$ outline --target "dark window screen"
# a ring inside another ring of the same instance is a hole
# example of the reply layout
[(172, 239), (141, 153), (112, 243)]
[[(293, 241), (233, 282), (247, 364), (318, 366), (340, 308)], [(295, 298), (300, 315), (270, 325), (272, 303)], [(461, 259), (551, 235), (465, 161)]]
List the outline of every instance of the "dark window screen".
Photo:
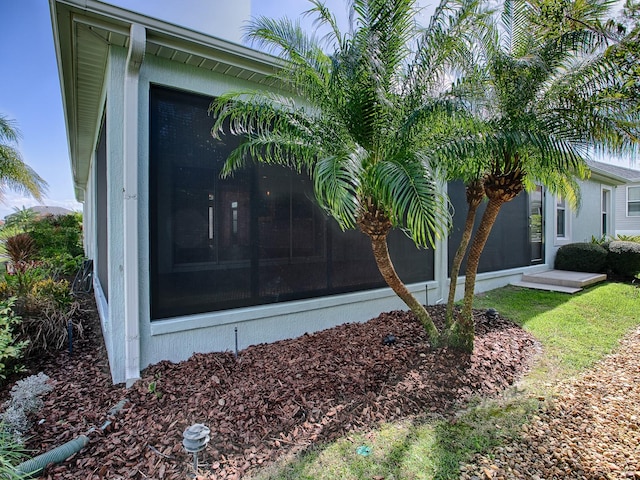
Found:
[[(478, 272), (489, 272), (529, 265), (531, 261), (528, 218), (529, 218), (527, 194), (522, 193), (513, 200), (503, 205), (488, 239), (480, 259)], [(448, 186), (448, 193), (455, 212), (453, 226), (448, 243), (449, 268), (460, 242), (468, 211), (466, 202), (465, 189), (462, 182), (450, 182)], [(474, 232), (479, 224), (487, 204), (483, 203), (477, 212)], [(464, 268), (466, 268), (466, 257), (461, 269), (461, 275), (464, 275)]]
[[(217, 141), (209, 133), (214, 120), (207, 115), (210, 98), (160, 87), (152, 87), (150, 98), (150, 209), (151, 309), (152, 319), (227, 309), (362, 290), (385, 285), (376, 267), (368, 238), (358, 231), (344, 232), (315, 205), (311, 180), (285, 168), (251, 163), (230, 178), (221, 179), (219, 173), (228, 155), (240, 142), (230, 134)], [(393, 232), (389, 240), (391, 254), (399, 274), (406, 283), (433, 279), (433, 255), (431, 251), (418, 250), (402, 232)]]
[(108, 267), (109, 263), (108, 252), (108, 206), (107, 197), (108, 181), (107, 177), (106, 126), (106, 118), (103, 118), (95, 156), (96, 162), (96, 201), (97, 207), (96, 218), (97, 240), (97, 274), (106, 299), (108, 300)]

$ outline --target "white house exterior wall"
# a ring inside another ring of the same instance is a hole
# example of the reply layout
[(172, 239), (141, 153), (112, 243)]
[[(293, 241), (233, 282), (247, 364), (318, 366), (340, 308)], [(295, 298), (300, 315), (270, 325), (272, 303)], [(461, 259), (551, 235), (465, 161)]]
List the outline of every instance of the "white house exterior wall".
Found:
[[(139, 139), (138, 220), (138, 240), (139, 275), (140, 369), (162, 360), (181, 361), (190, 357), (193, 353), (232, 350), (237, 346), (242, 349), (250, 345), (293, 337), (348, 322), (366, 321), (383, 311), (407, 308), (390, 289), (381, 289), (327, 297), (154, 321), (150, 321), (149, 236), (149, 92), (152, 83), (202, 94), (215, 96), (232, 89), (255, 86), (248, 82), (147, 55), (140, 70), (138, 135)], [(107, 152), (109, 216), (108, 220), (109, 266), (109, 299), (108, 306), (98, 282), (96, 295), (103, 317), (103, 330), (115, 383), (132, 381), (125, 372), (125, 348), (126, 334), (124, 330), (124, 248), (123, 199), (124, 169), (122, 152), (124, 103), (123, 89), (126, 49), (111, 47), (106, 90), (107, 126)], [(447, 242), (441, 242), (435, 254), (435, 281), (410, 285), (410, 290), (422, 301), (433, 304), (442, 301), (447, 283)], [(479, 274), (476, 291), (480, 292), (499, 287), (519, 279), (522, 272), (542, 270), (545, 265)], [(92, 206), (86, 206), (86, 211), (95, 212), (95, 195), (90, 195)], [(95, 251), (95, 227), (91, 242)]]
[[(572, 212), (572, 221), (571, 242), (590, 242), (593, 237), (600, 237), (602, 230), (602, 192), (603, 184), (595, 181), (581, 182), (581, 195), (582, 199), (580, 209), (576, 212)], [(612, 190), (611, 200), (614, 204), (614, 196)], [(613, 204), (610, 215), (613, 216)], [(616, 228), (612, 222), (611, 229)]]
[[(366, 321), (383, 311), (406, 308), (395, 294), (387, 288), (281, 303), (151, 321), (150, 307), (149, 212), (149, 93), (152, 83), (214, 97), (233, 89), (266, 87), (209, 69), (215, 62), (204, 57), (202, 68), (146, 53), (139, 72), (137, 121), (131, 121), (138, 134), (137, 172), (137, 230), (128, 247), (125, 242), (124, 203), (125, 172), (132, 164), (125, 165), (125, 75), (128, 49), (111, 43), (108, 51), (100, 105), (106, 111), (92, 112), (91, 120), (96, 122), (93, 144), (97, 145), (101, 118), (106, 114), (107, 219), (108, 289), (104, 289), (95, 275), (95, 293), (114, 383), (133, 382), (140, 373), (126, 370), (129, 337), (124, 325), (133, 321), (139, 324), (138, 338), (140, 347), (139, 370), (160, 360), (181, 361), (198, 352), (233, 350), (237, 346), (241, 349), (253, 344), (288, 338), (349, 322)], [(87, 254), (100, 263), (97, 243), (97, 224), (106, 220), (98, 217), (97, 198), (98, 184), (96, 162), (84, 157), (78, 159), (89, 172), (88, 179), (79, 178), (84, 197)], [(434, 255), (434, 281), (408, 285), (419, 300), (431, 304), (443, 301), (447, 287), (447, 241), (441, 241)], [(553, 227), (547, 219), (546, 226), (546, 264), (481, 274), (477, 276), (476, 293), (499, 287), (519, 279), (522, 273), (543, 270), (553, 259), (552, 244)], [(135, 294), (139, 297), (137, 313), (125, 310), (125, 248), (135, 248), (138, 258), (137, 274), (139, 279)], [(237, 72), (262, 72), (255, 77), (263, 80), (269, 63), (260, 56), (234, 47), (224, 53)], [(71, 92), (64, 102), (68, 115), (76, 115), (70, 94), (84, 87), (73, 74), (73, 50), (65, 39), (63, 51), (59, 51), (64, 85)], [(126, 44), (122, 26), (130, 12), (114, 10), (96, 2), (84, 2), (109, 12), (109, 17), (94, 12), (100, 25), (107, 25), (113, 15), (121, 18), (115, 28), (121, 46)], [(172, 30), (152, 19), (137, 18), (139, 22), (155, 25), (167, 34)], [(66, 9), (66, 2), (50, 0), (54, 9)], [(548, 195), (545, 201), (548, 220), (553, 201)], [(78, 136), (74, 122), (68, 122), (72, 138)], [(192, 53), (212, 48), (198, 44)], [(84, 8), (81, 2), (74, 0), (75, 8)], [(69, 25), (65, 16), (60, 25)], [(458, 289), (458, 299), (462, 294), (462, 289)], [(97, 19), (87, 18), (89, 24)], [(103, 293), (108, 290), (108, 300)]]
[(640, 183), (630, 183), (626, 185), (618, 187), (615, 195), (616, 199), (616, 227), (615, 231), (617, 235), (640, 235), (640, 217), (629, 217), (627, 214), (627, 193), (628, 187), (640, 187)]

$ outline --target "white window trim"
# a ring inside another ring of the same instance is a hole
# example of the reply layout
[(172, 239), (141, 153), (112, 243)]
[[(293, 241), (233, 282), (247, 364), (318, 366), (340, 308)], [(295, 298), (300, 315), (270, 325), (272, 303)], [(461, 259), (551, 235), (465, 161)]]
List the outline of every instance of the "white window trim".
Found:
[(558, 246), (567, 244), (571, 243), (571, 210), (565, 201), (564, 209), (565, 215), (565, 235), (561, 237), (558, 234), (557, 228), (558, 212), (558, 201), (562, 198), (559, 196), (554, 196), (554, 221), (553, 225), (554, 231), (554, 245)]
[(627, 218), (640, 218), (640, 215), (629, 215), (629, 190), (632, 188), (636, 188), (640, 189), (640, 185), (632, 185), (626, 187), (625, 211), (625, 214)]
[[(606, 212), (607, 218), (607, 231), (606, 235), (611, 236), (614, 229), (613, 220), (613, 189), (609, 187), (601, 186), (601, 216), (600, 214), (601, 221), (601, 230), (600, 234), (605, 235), (602, 223), (602, 217)], [(608, 192), (608, 208), (609, 209), (605, 210), (605, 206), (603, 200), (603, 192)]]

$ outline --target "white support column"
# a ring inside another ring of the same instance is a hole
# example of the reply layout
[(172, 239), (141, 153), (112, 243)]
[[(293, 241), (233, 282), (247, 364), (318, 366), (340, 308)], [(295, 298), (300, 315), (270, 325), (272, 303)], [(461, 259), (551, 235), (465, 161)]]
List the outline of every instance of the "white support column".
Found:
[(142, 25), (132, 24), (130, 30), (130, 41), (126, 64), (124, 84), (124, 150), (123, 154), (124, 172), (123, 188), (124, 252), (124, 289), (125, 359), (125, 378), (127, 387), (133, 385), (140, 377), (139, 275), (138, 252), (138, 148), (139, 114), (138, 102), (139, 74), (146, 50), (146, 30)]
[[(436, 243), (434, 249), (434, 279), (437, 283), (437, 288), (432, 297), (427, 299), (429, 304), (437, 304), (442, 303), (446, 300), (448, 293), (448, 231), (444, 236), (436, 239)], [(448, 193), (447, 182), (440, 182), (440, 191), (446, 196)]]

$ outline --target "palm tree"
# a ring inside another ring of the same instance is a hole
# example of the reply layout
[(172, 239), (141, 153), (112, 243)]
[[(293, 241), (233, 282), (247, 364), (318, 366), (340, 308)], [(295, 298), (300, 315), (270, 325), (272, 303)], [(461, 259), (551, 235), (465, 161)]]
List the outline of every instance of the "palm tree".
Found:
[(22, 206), (22, 208), (15, 207), (13, 208), (14, 212), (11, 214), (5, 217), (5, 228), (15, 228), (25, 233), (27, 230), (35, 220), (37, 216), (37, 214), (33, 209)]
[[(424, 306), (412, 295), (398, 276), (389, 255), (386, 237), (392, 228), (401, 228), (420, 247), (433, 246), (435, 239), (447, 232), (450, 220), (447, 198), (440, 193), (435, 165), (430, 161), (430, 139), (436, 138), (449, 120), (454, 108), (442, 94), (450, 65), (468, 60), (466, 30), (477, 10), (476, 0), (442, 1), (426, 29), (419, 29), (415, 22), (416, 0), (353, 0), (350, 4), (351, 31), (343, 34), (331, 12), (318, 0), (311, 0), (312, 7), (308, 13), (315, 16), (316, 24), (329, 31), (323, 39), (305, 33), (299, 24), (289, 20), (255, 19), (249, 27), (249, 38), (283, 58), (283, 67), (277, 75), (285, 94), (258, 92), (234, 92), (216, 99), (210, 108), (216, 117), (213, 133), (218, 136), (228, 127), (231, 133), (245, 136), (246, 141), (230, 155), (223, 170), (223, 175), (229, 175), (250, 160), (287, 166), (309, 175), (313, 182), (317, 203), (345, 229), (358, 228), (369, 237), (377, 265), (385, 281), (422, 322), (432, 343), (438, 343), (439, 333)], [(324, 44), (332, 52), (326, 54)]]
[(13, 121), (0, 114), (0, 201), (4, 200), (4, 194), (7, 188), (23, 193), (29, 194), (41, 202), (43, 193), (46, 190), (47, 184), (33, 169), (24, 163), (19, 152), (16, 147), (19, 139), (19, 133)]
[(576, 180), (588, 176), (588, 169), (585, 161), (589, 147), (617, 152), (634, 150), (638, 132), (637, 98), (617, 95), (624, 87), (622, 78), (604, 54), (605, 37), (589, 26), (589, 21), (598, 19), (610, 2), (600, 2), (587, 12), (596, 18), (584, 18), (555, 33), (535, 25), (533, 21), (540, 13), (528, 2), (520, 0), (505, 0), (500, 25), (495, 27), (492, 35), (483, 35), (475, 74), (457, 84), (458, 94), (468, 100), (471, 112), (485, 125), (480, 131), (451, 143), (446, 149), (461, 156), (471, 152), (478, 158), (488, 159), (486, 170), (480, 178), (488, 202), (479, 227), (469, 248), (466, 271), (464, 302), (461, 316), (451, 326), (451, 334), (462, 350), (471, 350), (473, 346), (472, 305), (479, 259), (501, 207), (529, 187), (541, 182), (551, 193), (561, 194), (575, 207), (579, 202), (579, 192)]

